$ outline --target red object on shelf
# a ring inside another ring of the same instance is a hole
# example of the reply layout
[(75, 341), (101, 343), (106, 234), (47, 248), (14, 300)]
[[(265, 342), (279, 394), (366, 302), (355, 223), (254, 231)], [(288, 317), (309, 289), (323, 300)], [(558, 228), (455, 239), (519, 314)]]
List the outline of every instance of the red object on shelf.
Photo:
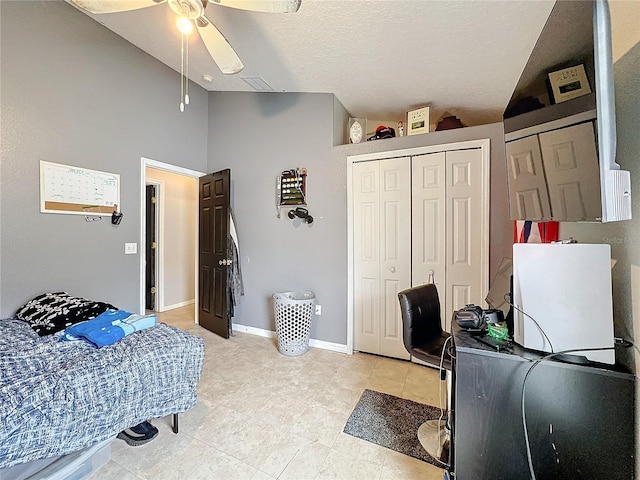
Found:
[(550, 243), (559, 240), (559, 222), (553, 221), (546, 222), (524, 221), (515, 220), (514, 223), (514, 243)]

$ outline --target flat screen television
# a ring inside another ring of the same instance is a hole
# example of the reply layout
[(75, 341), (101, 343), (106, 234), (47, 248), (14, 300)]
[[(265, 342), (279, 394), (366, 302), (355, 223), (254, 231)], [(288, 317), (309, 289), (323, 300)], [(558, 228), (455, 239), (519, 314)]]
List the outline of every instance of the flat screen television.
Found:
[[(510, 212), (511, 219), (545, 221), (596, 221), (607, 222), (631, 219), (631, 189), (629, 172), (622, 170), (616, 162), (616, 125), (610, 13), (607, 0), (564, 0), (557, 1), (524, 69), (504, 115), (505, 141), (507, 148)], [(563, 138), (561, 130), (579, 124), (592, 124), (591, 133), (576, 140)], [(566, 176), (567, 169), (574, 163), (585, 173), (584, 177), (593, 181), (594, 174), (600, 176), (595, 182), (600, 188), (591, 188), (579, 183), (577, 175)], [(532, 147), (514, 148), (523, 139), (533, 140)], [(537, 143), (539, 152), (533, 152)]]

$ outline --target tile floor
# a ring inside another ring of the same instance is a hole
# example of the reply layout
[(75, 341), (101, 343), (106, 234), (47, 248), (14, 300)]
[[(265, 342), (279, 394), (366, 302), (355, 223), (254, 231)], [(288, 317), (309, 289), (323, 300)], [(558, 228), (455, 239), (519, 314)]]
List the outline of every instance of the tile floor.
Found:
[(287, 357), (279, 354), (275, 340), (242, 333), (225, 340), (193, 323), (193, 305), (160, 314), (158, 320), (177, 326), (203, 338), (205, 342), (205, 358), (202, 376), (198, 388), (198, 403), (193, 409), (180, 415), (179, 435), (172, 434), (170, 417), (151, 420), (161, 433), (151, 443), (132, 448), (120, 440), (113, 440), (111, 460), (91, 476), (92, 480), (183, 479), (266, 480), (270, 479), (419, 480), (442, 480), (444, 471), (426, 463), (343, 433), (343, 428), (363, 389), (367, 388), (437, 406), (439, 390), (436, 370), (406, 362), (360, 353), (347, 355), (314, 348), (299, 357)]

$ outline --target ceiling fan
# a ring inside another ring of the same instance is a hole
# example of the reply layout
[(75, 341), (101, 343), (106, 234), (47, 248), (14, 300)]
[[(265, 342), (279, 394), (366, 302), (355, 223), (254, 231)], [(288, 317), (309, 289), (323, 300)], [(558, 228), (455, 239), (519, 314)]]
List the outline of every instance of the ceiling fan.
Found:
[(244, 66), (235, 51), (223, 35), (205, 15), (205, 9), (209, 3), (213, 3), (234, 8), (259, 12), (276, 13), (292, 13), (298, 11), (302, 0), (65, 0), (82, 10), (94, 14), (114, 13), (135, 10), (167, 3), (178, 16), (184, 27), (179, 27), (183, 33), (187, 33), (181, 28), (190, 28), (194, 22), (202, 40), (212, 58), (224, 74), (234, 74), (242, 70)]

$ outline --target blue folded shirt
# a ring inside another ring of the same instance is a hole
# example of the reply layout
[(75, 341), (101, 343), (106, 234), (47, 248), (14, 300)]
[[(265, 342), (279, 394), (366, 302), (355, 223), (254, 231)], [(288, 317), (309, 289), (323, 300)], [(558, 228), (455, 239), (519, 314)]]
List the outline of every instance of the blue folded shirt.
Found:
[(115, 310), (111, 309), (104, 312), (93, 319), (73, 325), (67, 328), (61, 338), (61, 340), (86, 340), (99, 348), (104, 346), (113, 344), (126, 336), (137, 331), (154, 326), (157, 322), (157, 314), (143, 315), (134, 315), (129, 312), (122, 310)]

